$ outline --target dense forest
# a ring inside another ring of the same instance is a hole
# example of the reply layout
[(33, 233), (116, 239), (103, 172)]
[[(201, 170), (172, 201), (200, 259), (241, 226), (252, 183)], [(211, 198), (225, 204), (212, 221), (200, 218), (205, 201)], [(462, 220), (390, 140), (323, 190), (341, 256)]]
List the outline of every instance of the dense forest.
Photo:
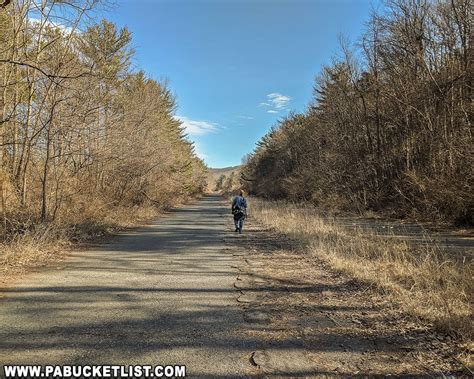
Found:
[(423, 0), (387, 0), (383, 10), (371, 13), (365, 32), (353, 46), (342, 40), (339, 57), (322, 69), (315, 81), (313, 98), (304, 114), (291, 114), (280, 120), (258, 144), (253, 154), (246, 158), (242, 179), (249, 192), (267, 198), (309, 202), (322, 207), (355, 211), (376, 210), (402, 217), (411, 216), (443, 220), (461, 224), (474, 224), (474, 196), (473, 179), (474, 157), (472, 130), (472, 104), (473, 62), (471, 18), (472, 0), (427, 1)]
[(92, 219), (101, 219), (122, 210), (145, 205), (163, 208), (202, 191), (206, 184), (206, 166), (195, 154), (193, 144), (188, 141), (181, 123), (173, 116), (177, 104), (166, 84), (155, 81), (132, 67), (133, 54), (131, 33), (125, 28), (120, 29), (107, 20), (95, 22), (96, 8), (100, 3), (94, 0), (16, 0), (0, 2), (0, 157), (1, 235), (5, 237), (38, 224), (75, 225)]

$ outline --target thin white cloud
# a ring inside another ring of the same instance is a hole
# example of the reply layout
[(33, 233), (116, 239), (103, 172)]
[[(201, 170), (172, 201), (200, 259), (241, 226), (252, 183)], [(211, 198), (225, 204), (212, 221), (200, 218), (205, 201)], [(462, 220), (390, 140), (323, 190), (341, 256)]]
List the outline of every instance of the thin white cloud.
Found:
[(188, 118), (184, 116), (176, 116), (177, 120), (181, 121), (183, 127), (188, 135), (196, 136), (200, 136), (208, 134), (217, 132), (218, 128), (218, 124), (206, 121), (194, 120)]
[(250, 116), (244, 116), (240, 115), (236, 117), (239, 117), (237, 118), (248, 120), (252, 120), (255, 118)]
[(277, 109), (284, 109), (291, 99), (291, 97), (278, 93), (272, 93), (267, 95), (268, 101)]
[(47, 26), (58, 29), (64, 33), (62, 34), (69, 34), (71, 33), (73, 29), (71, 27), (63, 25), (63, 24), (55, 22), (51, 20), (42, 21), (42, 20), (33, 17), (29, 17), (28, 19), (31, 24), (38, 27), (43, 23)]
[(275, 92), (267, 95), (267, 100), (259, 104), (258, 107), (262, 107), (267, 108), (267, 113), (277, 113), (282, 110), (286, 110), (288, 108), (286, 108), (290, 101), (291, 101), (291, 97), (284, 95), (280, 93)]

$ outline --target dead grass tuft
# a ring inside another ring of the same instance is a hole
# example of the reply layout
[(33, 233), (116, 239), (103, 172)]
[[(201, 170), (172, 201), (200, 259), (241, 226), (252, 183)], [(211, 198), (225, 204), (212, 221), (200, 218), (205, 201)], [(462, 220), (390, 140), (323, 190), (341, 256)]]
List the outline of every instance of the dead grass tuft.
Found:
[(38, 226), (35, 230), (30, 230), (24, 233), (16, 235), (8, 241), (0, 242), (0, 278), (3, 283), (17, 277), (26, 271), (32, 268), (40, 267), (53, 262), (59, 261), (63, 257), (62, 251), (69, 243), (64, 231), (59, 230), (50, 225)]
[(136, 226), (145, 221), (156, 217), (163, 211), (154, 206), (116, 207), (102, 207), (95, 203), (79, 212), (71, 213), (55, 222), (45, 223), (35, 223), (28, 220), (15, 226), (6, 232), (0, 228), (0, 273), (0, 282), (6, 283), (17, 278), (29, 270), (60, 261), (64, 256), (67, 247), (75, 244), (98, 240), (120, 230)]
[(457, 260), (442, 252), (435, 243), (414, 245), (406, 241), (395, 240), (362, 230), (347, 229), (340, 226), (333, 220), (323, 218), (303, 209), (288, 205), (254, 199), (252, 203), (252, 213), (265, 224), (302, 242), (309, 251), (325, 261), (332, 267), (353, 277), (377, 287), (398, 304), (406, 312), (430, 322), (440, 331), (454, 333), (466, 340), (472, 340), (472, 305), (470, 296), (473, 292), (472, 277), (474, 271), (472, 263), (464, 260)]

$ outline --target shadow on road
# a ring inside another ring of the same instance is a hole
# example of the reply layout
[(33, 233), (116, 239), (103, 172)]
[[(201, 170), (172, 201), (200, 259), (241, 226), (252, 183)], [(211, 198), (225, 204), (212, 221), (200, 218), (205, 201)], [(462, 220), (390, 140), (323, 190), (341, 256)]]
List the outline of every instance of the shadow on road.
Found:
[[(226, 376), (252, 376), (262, 374), (250, 357), (265, 344), (273, 344), (273, 349), (284, 355), (307, 351), (316, 365), (318, 355), (327, 359), (333, 354), (342, 354), (349, 344), (353, 353), (358, 355), (375, 349), (388, 355), (400, 350), (399, 335), (389, 332), (368, 338), (355, 333), (351, 323), (341, 330), (320, 329), (332, 322), (325, 314), (346, 315), (341, 320), (363, 312), (380, 312), (369, 304), (328, 303), (303, 300), (308, 297), (328, 292), (342, 296), (350, 295), (351, 284), (329, 283), (322, 280), (309, 281), (300, 277), (282, 278), (267, 272), (254, 273), (254, 279), (260, 280), (261, 284), (236, 287), (238, 259), (232, 252), (242, 247), (241, 242), (233, 232), (232, 218), (227, 205), (217, 196), (207, 196), (187, 207), (171, 211), (168, 216), (138, 230), (122, 234), (111, 242), (86, 251), (73, 252), (61, 270), (50, 269), (30, 275), (13, 287), (3, 291), (4, 298), (0, 301), (0, 364), (186, 364), (188, 374), (205, 377)], [(236, 300), (244, 292), (264, 298), (265, 312), (271, 317), (285, 322), (275, 325), (266, 319), (250, 319)], [(289, 366), (277, 373), (295, 376), (331, 375), (337, 372), (320, 363), (319, 369)], [(278, 300), (290, 296), (300, 296), (289, 312), (306, 315), (306, 319), (288, 317)], [(274, 259), (267, 249), (273, 245), (255, 231), (254, 239), (266, 258)], [(423, 341), (413, 338), (402, 343), (407, 350), (418, 350)], [(310, 327), (320, 331), (302, 345), (301, 332)], [(419, 373), (407, 369), (406, 375), (414, 376)], [(282, 326), (289, 332), (282, 334)]]

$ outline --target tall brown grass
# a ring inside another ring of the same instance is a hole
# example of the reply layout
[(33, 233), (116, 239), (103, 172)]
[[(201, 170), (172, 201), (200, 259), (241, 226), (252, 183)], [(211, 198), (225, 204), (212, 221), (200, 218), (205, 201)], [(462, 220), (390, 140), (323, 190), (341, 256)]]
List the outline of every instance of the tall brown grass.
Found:
[(48, 223), (38, 223), (28, 219), (18, 222), (7, 230), (0, 226), (0, 284), (17, 278), (27, 271), (59, 261), (63, 259), (68, 248), (83, 243), (99, 240), (123, 229), (136, 226), (142, 222), (157, 217), (164, 209), (149, 205), (145, 205), (130, 207), (122, 207), (100, 206), (96, 203), (92, 203), (80, 212), (73, 214), (69, 214), (64, 218)]
[(404, 240), (385, 237), (365, 230), (348, 228), (338, 225), (337, 220), (320, 216), (293, 205), (253, 199), (251, 204), (252, 214), (265, 224), (300, 241), (308, 252), (324, 260), (333, 268), (359, 280), (372, 285), (385, 293), (387, 297), (399, 304), (402, 310), (411, 315), (419, 317), (433, 324), (437, 330), (454, 333), (465, 340), (472, 340), (472, 318), (473, 268), (472, 262), (461, 259), (456, 259), (441, 250), (435, 243), (423, 244), (414, 244)]

